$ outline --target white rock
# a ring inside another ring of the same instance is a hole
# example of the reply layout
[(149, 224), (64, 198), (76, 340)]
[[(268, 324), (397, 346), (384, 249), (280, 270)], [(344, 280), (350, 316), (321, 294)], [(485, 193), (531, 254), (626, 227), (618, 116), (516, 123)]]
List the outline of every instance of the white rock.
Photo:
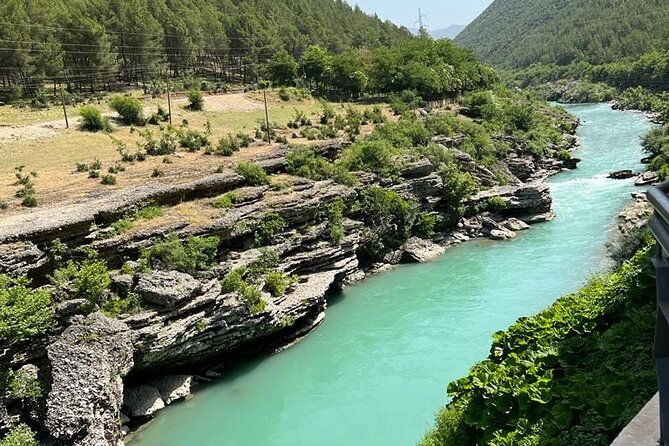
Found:
[(127, 389), (124, 393), (124, 405), (128, 408), (130, 417), (151, 417), (159, 410), (163, 409), (165, 405), (158, 390), (154, 387), (149, 385), (144, 385), (135, 387)]
[(188, 397), (191, 393), (192, 376), (186, 375), (169, 375), (156, 380), (151, 384), (157, 389), (164, 403), (168, 405), (175, 401)]

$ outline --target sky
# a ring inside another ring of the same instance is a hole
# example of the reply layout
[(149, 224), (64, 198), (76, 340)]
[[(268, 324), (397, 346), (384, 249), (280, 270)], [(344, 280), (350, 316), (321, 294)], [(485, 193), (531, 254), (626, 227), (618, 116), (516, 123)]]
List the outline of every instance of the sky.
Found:
[(419, 0), (415, 2), (403, 0), (346, 0), (351, 4), (358, 4), (364, 11), (377, 14), (381, 19), (387, 19), (410, 28), (418, 28), (416, 23), (418, 19), (418, 8), (421, 7), (428, 29), (433, 30), (445, 28), (453, 24), (466, 25), (478, 16), (493, 0)]

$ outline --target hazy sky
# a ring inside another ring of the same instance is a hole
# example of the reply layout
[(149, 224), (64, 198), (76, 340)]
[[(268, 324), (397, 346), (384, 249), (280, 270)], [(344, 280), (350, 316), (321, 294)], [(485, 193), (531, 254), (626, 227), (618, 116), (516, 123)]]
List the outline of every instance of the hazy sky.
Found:
[(396, 0), (346, 0), (351, 4), (358, 4), (365, 12), (376, 13), (380, 17), (411, 28), (417, 28), (416, 22), (418, 18), (418, 9), (420, 6), (425, 17), (429, 29), (438, 29), (447, 27), (453, 24), (460, 24), (465, 25), (476, 18), (493, 0), (420, 0), (416, 1)]

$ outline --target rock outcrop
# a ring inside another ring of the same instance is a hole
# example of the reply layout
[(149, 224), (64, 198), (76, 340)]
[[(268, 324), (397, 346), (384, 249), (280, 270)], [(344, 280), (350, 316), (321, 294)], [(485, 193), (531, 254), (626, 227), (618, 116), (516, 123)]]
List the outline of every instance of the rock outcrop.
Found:
[(414, 262), (423, 263), (429, 261), (442, 255), (445, 253), (445, 248), (442, 246), (427, 240), (416, 237), (411, 237), (405, 244), (402, 249), (403, 253), (402, 260), (410, 262)]
[(119, 415), (123, 400), (123, 377), (133, 368), (133, 334), (125, 323), (94, 313), (86, 318), (79, 316), (47, 350), (50, 380), (50, 385), (46, 397), (44, 417), (39, 417), (45, 431), (60, 444), (69, 444), (84, 446), (123, 445)]

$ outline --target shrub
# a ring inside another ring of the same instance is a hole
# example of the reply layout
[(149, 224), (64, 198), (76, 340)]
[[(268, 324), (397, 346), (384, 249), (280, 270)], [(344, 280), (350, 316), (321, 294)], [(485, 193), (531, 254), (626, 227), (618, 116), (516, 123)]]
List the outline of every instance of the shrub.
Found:
[(217, 237), (190, 237), (184, 242), (177, 235), (173, 234), (168, 237), (163, 241), (158, 243), (142, 252), (141, 259), (145, 267), (171, 269), (187, 273), (194, 273), (208, 269), (214, 264), (218, 251), (218, 246), (221, 240)]
[(0, 440), (0, 446), (39, 446), (35, 433), (25, 424), (19, 424), (11, 429), (4, 439)]
[(29, 287), (30, 281), (24, 277), (14, 278), (4, 275), (0, 275), (0, 341), (6, 345), (11, 345), (29, 340), (45, 333), (55, 325), (55, 317), (53, 312), (51, 295), (47, 290), (41, 289), (34, 290)]
[(80, 173), (87, 172), (89, 169), (89, 167), (87, 163), (83, 163), (77, 162), (75, 166), (75, 170)]
[(354, 144), (344, 150), (341, 157), (336, 163), (349, 171), (365, 171), (373, 173), (383, 177), (398, 176), (401, 166), (397, 158), (400, 152), (393, 147), (388, 141), (382, 140), (370, 140)]
[(265, 287), (270, 294), (274, 297), (278, 297), (283, 296), (290, 287), (296, 283), (297, 279), (295, 276), (291, 277), (281, 272), (277, 271), (270, 271), (265, 276)]
[(434, 231), (437, 221), (436, 216), (432, 214), (425, 213), (421, 213), (416, 220), (413, 226), (412, 230), (413, 234), (420, 238), (429, 239), (433, 237), (435, 233)]
[(179, 132), (179, 142), (180, 146), (187, 149), (192, 152), (198, 151), (199, 150), (210, 145), (210, 142), (206, 135), (199, 132), (193, 129), (184, 129)]
[(250, 146), (250, 145), (253, 141), (252, 137), (245, 133), (241, 132), (240, 132), (235, 135), (236, 140), (237, 140), (240, 147), (242, 148), (246, 148)]
[(275, 212), (268, 212), (262, 219), (255, 230), (254, 237), (256, 246), (263, 246), (272, 243), (276, 237), (286, 226), (286, 222), (280, 215)]
[(60, 291), (65, 293), (68, 298), (84, 298), (89, 300), (94, 303), (98, 303), (109, 287), (111, 280), (107, 264), (104, 260), (98, 259), (96, 252), (91, 250), (87, 252), (87, 258), (80, 261), (70, 260), (66, 266), (56, 269), (50, 279), (54, 286)]
[(262, 297), (261, 291), (254, 286), (250, 285), (242, 289), (241, 295), (245, 301), (246, 305), (250, 312), (254, 314), (259, 313), (264, 311), (266, 307), (266, 303)]
[(117, 95), (112, 97), (109, 103), (111, 108), (117, 112), (121, 117), (124, 123), (128, 125), (144, 125), (145, 122), (143, 116), (143, 106), (140, 100), (131, 96)]
[(42, 390), (40, 381), (29, 373), (22, 370), (19, 370), (10, 372), (10, 377), (7, 397), (12, 400), (36, 400), (42, 396)]
[(107, 174), (102, 176), (101, 180), (101, 184), (106, 185), (114, 185), (117, 183), (117, 179), (115, 175), (111, 174)]
[(100, 177), (100, 171), (98, 170), (91, 170), (93, 169), (89, 170), (89, 174), (88, 177), (92, 179), (96, 179)]
[(300, 133), (301, 137), (305, 138), (310, 141), (313, 141), (318, 139), (320, 135), (320, 134), (316, 129), (310, 128), (305, 128), (300, 131)]
[(218, 143), (215, 153), (221, 156), (231, 156), (240, 149), (241, 145), (240, 141), (234, 136), (229, 134), (221, 138)]
[(81, 122), (79, 126), (81, 130), (91, 132), (106, 131), (110, 131), (111, 127), (108, 120), (102, 116), (101, 112), (96, 108), (91, 106), (85, 106), (80, 109)]
[(374, 257), (380, 254), (385, 250), (399, 246), (408, 239), (409, 231), (413, 217), (413, 210), (411, 204), (400, 196), (397, 192), (387, 190), (377, 186), (369, 186), (362, 190), (356, 209), (360, 219), (366, 224), (367, 247), (367, 253)]
[(288, 173), (318, 181), (324, 180), (328, 178), (332, 175), (333, 166), (328, 160), (321, 156), (316, 155), (312, 149), (300, 147), (294, 150), (286, 156)]
[(164, 215), (164, 208), (160, 206), (156, 205), (149, 205), (139, 210), (134, 214), (133, 219), (136, 220), (150, 220)]
[(108, 173), (113, 174), (117, 174), (121, 172), (125, 171), (125, 167), (118, 163), (108, 168)]
[(377, 127), (371, 135), (371, 139), (388, 141), (393, 147), (403, 149), (409, 149), (422, 146), (427, 146), (431, 141), (431, 132), (419, 121), (407, 119), (403, 119), (397, 122), (390, 123)]
[(321, 101), (322, 113), (320, 119), (320, 124), (326, 125), (338, 115), (335, 110), (330, 104), (325, 101)]
[(489, 209), (496, 210), (501, 210), (506, 209), (508, 205), (507, 201), (503, 198), (499, 196), (492, 196), (487, 199), (487, 204)]
[(263, 275), (272, 269), (278, 266), (280, 262), (280, 257), (277, 251), (265, 248), (260, 248), (260, 256), (249, 265), (247, 272), (248, 278), (255, 280), (259, 279)]
[(138, 313), (141, 309), (141, 305), (142, 301), (140, 296), (135, 293), (130, 293), (124, 298), (115, 298), (105, 302), (102, 306), (102, 313), (109, 317), (115, 318), (123, 314), (130, 314), (130, 315)]
[(247, 183), (252, 186), (258, 186), (262, 185), (269, 184), (269, 177), (266, 171), (260, 166), (256, 164), (250, 163), (240, 163), (237, 167), (235, 171), (244, 178)]
[(163, 170), (156, 167), (153, 171), (151, 176), (154, 178), (164, 177), (164, 172)]
[(226, 275), (221, 282), (221, 291), (223, 294), (242, 291), (245, 286), (248, 286), (244, 279), (244, 275), (246, 274), (246, 268), (237, 268)]
[(343, 225), (343, 213), (346, 207), (344, 200), (339, 197), (327, 205), (327, 221), (326, 232), (329, 240), (335, 244), (340, 244), (345, 236)]
[(262, 294), (255, 286), (248, 283), (244, 278), (248, 271), (242, 267), (229, 272), (221, 282), (221, 288), (222, 294), (236, 292), (242, 297), (247, 307), (251, 313), (258, 313), (264, 311), (266, 303), (262, 298)]
[(277, 135), (275, 138), (275, 142), (281, 144), (288, 144), (288, 140), (286, 136), (282, 135)]
[(188, 108), (193, 111), (202, 111), (204, 106), (204, 101), (202, 93), (200, 90), (193, 89), (189, 91), (188, 96), (189, 103)]
[(228, 209), (234, 207), (234, 204), (240, 200), (234, 192), (228, 192), (214, 201), (213, 206), (220, 209)]

